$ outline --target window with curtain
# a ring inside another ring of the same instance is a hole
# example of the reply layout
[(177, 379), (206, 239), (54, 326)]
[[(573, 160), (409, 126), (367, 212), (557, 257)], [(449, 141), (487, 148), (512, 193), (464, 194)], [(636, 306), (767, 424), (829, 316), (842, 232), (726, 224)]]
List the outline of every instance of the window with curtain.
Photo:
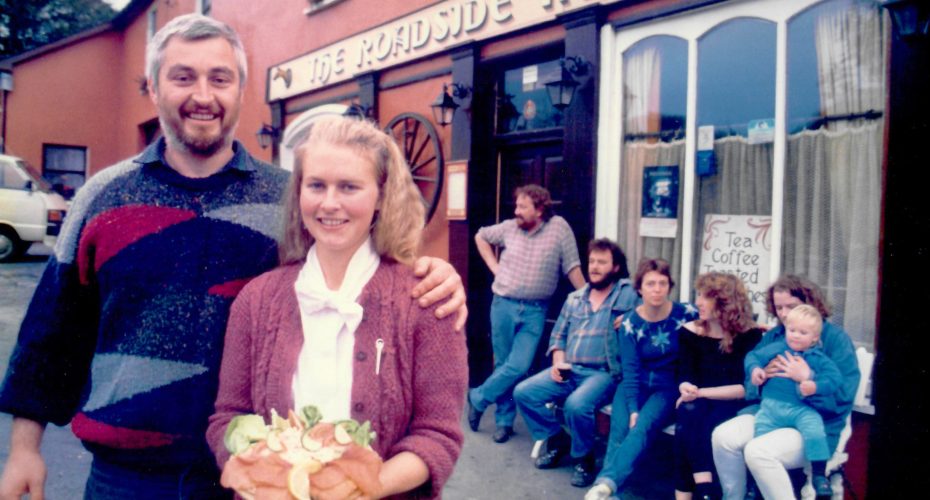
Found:
[[(694, 299), (690, 285), (701, 270), (702, 230), (707, 214), (768, 217), (780, 233), (768, 235), (781, 245), (770, 250), (781, 258), (766, 268), (758, 286), (762, 291), (781, 273), (803, 274), (822, 287), (834, 309), (830, 320), (844, 328), (857, 344), (873, 348), (877, 308), (883, 148), (889, 26), (888, 16), (877, 0), (798, 0), (789, 4), (778, 0), (753, 2), (725, 2), (718, 7), (672, 17), (616, 32), (621, 68), (609, 83), (623, 91), (605, 97), (622, 111), (618, 128), (622, 139), (617, 152), (620, 189), (616, 198), (617, 238), (633, 266), (643, 257), (661, 257), (669, 260), (687, 298)], [(680, 186), (677, 234), (672, 239), (641, 235), (644, 169), (658, 165), (678, 165)], [(693, 121), (687, 122), (687, 89), (693, 89)], [(780, 51), (784, 51), (785, 73), (779, 75), (776, 63)], [(685, 257), (691, 268), (690, 276), (681, 275)], [(687, 157), (685, 146), (694, 147), (695, 157)], [(682, 234), (682, 223), (691, 224), (689, 234)], [(779, 25), (785, 29), (786, 37), (777, 39)], [(694, 198), (687, 208), (682, 205), (688, 195)], [(689, 48), (697, 59), (688, 64)], [(777, 187), (773, 180), (783, 174), (783, 180)], [(776, 83), (785, 83), (783, 95)]]
[(52, 188), (66, 199), (71, 199), (75, 193), (85, 182), (86, 160), (86, 147), (51, 145), (45, 144), (43, 148), (43, 177), (51, 184)]
[[(694, 276), (708, 270), (700, 265), (710, 250), (705, 247), (705, 223), (709, 216), (755, 215), (770, 216), (772, 212), (773, 135), (762, 137), (754, 131), (753, 123), (771, 123), (774, 131), (775, 105), (776, 43), (776, 23), (767, 20), (751, 18), (739, 18), (719, 24), (698, 39), (697, 102), (697, 124), (699, 128), (713, 127), (712, 150), (697, 153), (694, 207), (694, 235), (692, 239)], [(731, 261), (716, 263), (716, 269), (739, 274), (750, 291), (757, 294), (752, 306), (760, 321), (765, 318), (764, 302), (758, 298), (768, 285), (768, 268), (751, 271)]]
[[(621, 184), (624, 188), (619, 207), (618, 242), (626, 254), (632, 272), (641, 259), (657, 257), (665, 259), (671, 263), (674, 277), (680, 274), (682, 253), (680, 244), (682, 227), (678, 222), (674, 238), (642, 236), (640, 230), (643, 208), (643, 188), (644, 170), (648, 167), (677, 166), (679, 184), (684, 178), (685, 154), (685, 133), (687, 82), (687, 41), (670, 36), (654, 36), (638, 42), (623, 54), (624, 85), (623, 90), (624, 111), (623, 124), (624, 135), (622, 153)], [(679, 220), (683, 204), (680, 188), (677, 198)]]
[(785, 202), (782, 267), (784, 271), (807, 276), (822, 287), (833, 307), (831, 321), (843, 327), (857, 343), (872, 347), (877, 310), (879, 237), (881, 200), (886, 58), (889, 30), (882, 8), (873, 2), (838, 0), (819, 4), (799, 14), (788, 23), (788, 131), (785, 172)]

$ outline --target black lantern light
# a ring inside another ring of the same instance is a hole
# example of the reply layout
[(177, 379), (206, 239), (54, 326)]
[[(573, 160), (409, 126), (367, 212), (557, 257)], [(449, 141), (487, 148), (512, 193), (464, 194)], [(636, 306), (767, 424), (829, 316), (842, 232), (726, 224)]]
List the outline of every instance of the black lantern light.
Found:
[(545, 84), (552, 105), (561, 111), (568, 107), (571, 104), (576, 88), (580, 83), (574, 77), (586, 75), (588, 63), (585, 59), (579, 56), (562, 57), (559, 62), (561, 67), (560, 78), (549, 82)]
[(453, 116), (455, 111), (459, 106), (455, 99), (462, 99), (468, 96), (471, 88), (457, 83), (447, 84), (444, 83), (442, 91), (437, 97), (431, 105), (435, 122), (442, 126), (448, 125), (452, 123)]
[(361, 120), (366, 119), (370, 117), (370, 108), (366, 106), (359, 103), (353, 103), (344, 111), (343, 116), (346, 117), (355, 118)]
[(926, 36), (930, 25), (930, 5), (924, 0), (884, 0), (882, 5), (889, 11), (894, 28), (898, 35), (903, 39), (910, 39), (921, 35)]
[(276, 127), (263, 123), (261, 128), (256, 133), (259, 144), (262, 149), (265, 149), (272, 145), (279, 135), (279, 131)]

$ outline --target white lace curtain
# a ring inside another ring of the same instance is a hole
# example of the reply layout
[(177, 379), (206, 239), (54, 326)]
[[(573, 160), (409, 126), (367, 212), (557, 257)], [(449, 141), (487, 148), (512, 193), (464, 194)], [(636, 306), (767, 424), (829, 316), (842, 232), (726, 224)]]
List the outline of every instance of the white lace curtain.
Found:
[[(832, 321), (842, 326), (857, 343), (873, 348), (878, 292), (878, 262), (884, 119), (830, 121), (827, 126), (812, 131), (808, 130), (789, 136), (787, 150), (783, 269), (788, 272), (804, 275), (822, 286), (834, 308)], [(853, 3), (850, 7), (820, 16), (816, 26), (816, 40), (822, 112), (823, 116), (847, 115), (882, 110), (884, 106), (886, 65), (885, 57), (888, 32), (883, 12), (876, 5)]]
[[(862, 119), (831, 121), (824, 127), (790, 135), (787, 139), (782, 272), (804, 275), (822, 286), (835, 310), (831, 320), (843, 327), (857, 343), (873, 347), (876, 312), (884, 119)], [(884, 12), (873, 2), (838, 0), (819, 13), (815, 33), (822, 117), (837, 116), (884, 110), (888, 27)], [(707, 213), (770, 214), (773, 164), (772, 144), (749, 144), (744, 136), (716, 139), (714, 146), (718, 174), (698, 179), (695, 222), (698, 230)], [(682, 238), (680, 225), (675, 239), (639, 237), (643, 167), (655, 165), (679, 165), (680, 179), (684, 179), (685, 149), (684, 140), (661, 142), (654, 139), (631, 139), (623, 142), (618, 237), (632, 267), (643, 257), (663, 257), (672, 263), (675, 277), (680, 275)], [(625, 134), (657, 132), (658, 94), (661, 52), (646, 48), (624, 56), (625, 109)], [(683, 213), (682, 200), (679, 196), (679, 214)]]
[[(679, 179), (684, 180), (685, 148), (685, 141), (681, 139), (669, 143), (657, 142), (651, 144), (644, 140), (625, 142), (623, 150), (623, 168), (621, 175), (622, 194), (620, 198), (618, 236), (618, 242), (626, 254), (632, 274), (640, 260), (645, 257), (658, 257), (668, 260), (672, 267), (672, 276), (679, 277), (681, 266), (681, 225), (679, 224), (675, 238), (640, 237), (639, 230), (642, 202), (642, 192), (643, 170), (646, 166), (679, 165)], [(683, 196), (678, 197), (678, 216), (683, 213)]]
[[(641, 237), (639, 230), (642, 202), (643, 169), (648, 166), (679, 165), (679, 181), (684, 180), (685, 141), (681, 139), (670, 142), (662, 142), (657, 139), (638, 138), (624, 141), (621, 177), (622, 194), (620, 198), (618, 229), (618, 242), (626, 254), (633, 274), (640, 259), (657, 257), (667, 259), (672, 266), (673, 276), (679, 276), (681, 265), (681, 225), (674, 239), (668, 238)], [(661, 80), (661, 53), (656, 47), (646, 47), (626, 55), (624, 61), (624, 130), (626, 134), (641, 134), (659, 131), (659, 91)], [(683, 211), (683, 196), (678, 197), (678, 215)]]

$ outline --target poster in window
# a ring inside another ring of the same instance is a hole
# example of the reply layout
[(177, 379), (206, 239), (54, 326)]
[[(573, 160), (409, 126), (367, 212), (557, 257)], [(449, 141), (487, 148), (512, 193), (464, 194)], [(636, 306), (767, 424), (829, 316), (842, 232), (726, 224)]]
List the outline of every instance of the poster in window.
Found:
[(700, 261), (698, 273), (717, 271), (735, 275), (740, 278), (747, 287), (754, 312), (759, 323), (767, 323), (771, 320), (766, 311), (766, 290), (770, 283), (771, 242), (770, 233), (772, 216), (709, 214), (705, 217), (701, 235)]
[(643, 171), (643, 183), (642, 206), (640, 225), (640, 236), (645, 237), (672, 238), (676, 237), (678, 222), (679, 180), (679, 168), (676, 164), (666, 166), (653, 166), (645, 167)]

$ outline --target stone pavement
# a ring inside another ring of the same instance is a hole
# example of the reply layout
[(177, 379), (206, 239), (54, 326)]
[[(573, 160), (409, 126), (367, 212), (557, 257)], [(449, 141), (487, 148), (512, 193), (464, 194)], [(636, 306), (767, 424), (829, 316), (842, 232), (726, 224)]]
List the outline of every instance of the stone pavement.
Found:
[[(485, 416), (481, 432), (472, 433), (464, 420), (465, 444), (454, 472), (444, 491), (444, 498), (451, 500), (542, 500), (582, 499), (586, 489), (575, 488), (570, 485), (571, 468), (567, 465), (559, 469), (544, 471), (535, 469), (529, 456), (534, 443), (520, 417), (514, 427), (517, 434), (506, 444), (497, 444), (490, 438), (493, 431), (493, 416), (490, 410)], [(37, 245), (20, 261), (0, 265), (0, 373), (5, 373), (8, 359), (27, 306), (51, 249)], [(82, 499), (84, 482), (89, 469), (91, 457), (71, 433), (70, 428), (51, 425), (47, 428), (43, 445), (43, 454), (48, 462), (49, 474), (46, 497), (52, 500)], [(671, 438), (663, 435), (651, 451), (644, 456), (621, 499), (627, 500), (673, 499), (671, 445)], [(0, 465), (5, 464), (8, 452), (10, 415), (0, 414)]]

